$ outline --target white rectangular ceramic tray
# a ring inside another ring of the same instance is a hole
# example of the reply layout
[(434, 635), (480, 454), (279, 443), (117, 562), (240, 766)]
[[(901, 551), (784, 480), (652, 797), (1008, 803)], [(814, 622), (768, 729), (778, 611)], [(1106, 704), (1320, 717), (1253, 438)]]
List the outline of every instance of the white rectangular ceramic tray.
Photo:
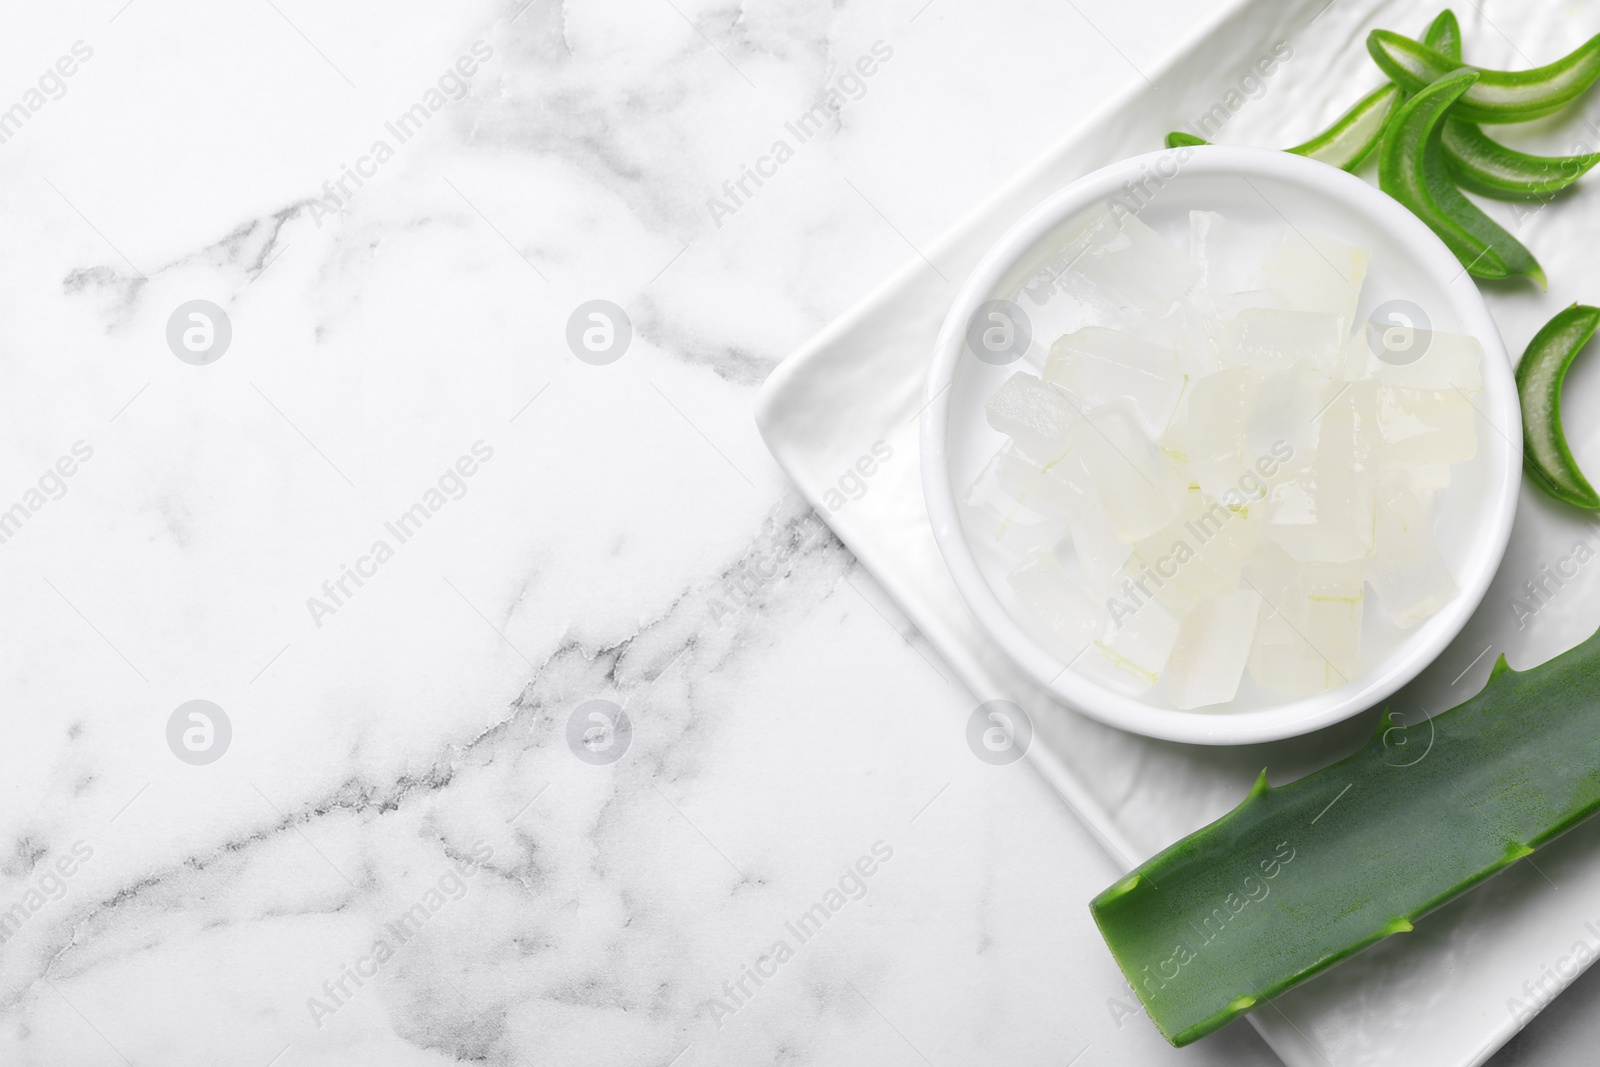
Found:
[[(757, 419), (771, 451), (813, 505), (880, 439), (902, 459), (882, 467), (866, 496), (829, 515), (832, 527), (980, 699), (1010, 698), (1030, 710), (1036, 730), (1029, 757), (1119, 863), (1129, 867), (1237, 804), (1263, 765), (1281, 782), (1354, 751), (1373, 727), (1372, 716), (1296, 741), (1229, 749), (1194, 748), (1128, 735), (1078, 716), (1044, 696), (981, 634), (961, 602), (935, 546), (920, 492), (916, 426), (932, 345), (956, 285), (1007, 227), (1052, 191), (1110, 162), (1159, 147), (1163, 135), (1226, 108), (1219, 141), (1267, 146), (1301, 141), (1382, 80), (1363, 50), (1366, 32), (1380, 26), (1419, 34), (1440, 5), (1401, 0), (1241, 0), (1230, 5), (1135, 88), (1052, 150), (927, 250), (947, 282), (918, 257), (780, 366), (762, 389)], [(1471, 1065), (1486, 1061), (1541, 1006), (1524, 987), (1581, 943), (1600, 954), (1588, 924), (1600, 917), (1600, 827), (1591, 824), (1430, 917), (1414, 934), (1391, 939), (1252, 1014), (1252, 1023), (1290, 1065)], [(1542, 661), (1588, 637), (1600, 622), (1599, 565), (1571, 563), (1577, 541), (1600, 549), (1598, 529), (1525, 487), (1506, 560), (1482, 606), (1459, 638), (1393, 705), (1412, 714), (1442, 711), (1480, 688), (1500, 651), (1519, 669)], [(1518, 354), (1541, 322), (1573, 299), (1600, 303), (1600, 198), (1583, 188), (1540, 211), (1491, 206), (1540, 257), (1555, 286), (1547, 295), (1526, 284), (1497, 285), (1486, 292), (1509, 349)], [(1469, 60), (1488, 67), (1525, 67), (1564, 54), (1600, 28), (1600, 12), (1576, 4), (1480, 1), (1458, 4)], [(1534, 150), (1565, 153), (1600, 140), (1591, 96), (1570, 116), (1495, 133)], [(1580, 369), (1567, 386), (1568, 410), (1600, 411), (1600, 373)], [(1591, 471), (1600, 470), (1600, 420), (1568, 427), (1575, 452)], [(1523, 584), (1556, 567), (1575, 574), (1550, 596), (1529, 600)], [(1259, 59), (1287, 52), (1266, 79), (1244, 81)]]

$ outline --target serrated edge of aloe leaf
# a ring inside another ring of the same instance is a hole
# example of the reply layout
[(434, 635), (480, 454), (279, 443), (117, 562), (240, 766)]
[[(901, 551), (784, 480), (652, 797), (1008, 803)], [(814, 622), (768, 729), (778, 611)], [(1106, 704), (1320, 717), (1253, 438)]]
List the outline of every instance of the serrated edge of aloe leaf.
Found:
[[(1534, 156), (1511, 149), (1490, 138), (1478, 125), (1454, 115), (1447, 115), (1443, 125), (1442, 145), (1451, 175), (1463, 189), (1489, 197), (1506, 200), (1548, 200), (1556, 193), (1569, 187), (1600, 162), (1600, 152), (1561, 157)], [(1541, 179), (1502, 176), (1489, 169), (1485, 162), (1492, 162), (1498, 156), (1505, 169), (1518, 168), (1526, 174), (1553, 174), (1557, 177)]]
[[(1140, 912), (1116, 914), (1105, 906), (1122, 900), (1124, 887), (1159, 892), (1151, 878), (1196, 862), (1229, 864), (1245, 841), (1268, 842), (1319, 808), (1340, 782), (1373, 781), (1374, 759), (1386, 761), (1385, 725), (1393, 722), (1385, 709), (1376, 734), (1351, 755), (1272, 792), (1276, 808), (1257, 810), (1266, 800), (1253, 788), (1242, 802), (1213, 822), (1164, 848), (1091, 902), (1092, 917), (1158, 1030), (1174, 1045), (1185, 1045), (1218, 1029), (1240, 1014), (1386, 938), (1414, 930), (1414, 922), (1528, 856), (1545, 843), (1600, 812), (1600, 794), (1592, 787), (1572, 795), (1561, 808), (1526, 807), (1519, 828), (1492, 820), (1466, 871), (1446, 874), (1457, 881), (1432, 893), (1421, 882), (1411, 886), (1418, 892), (1395, 902), (1400, 912), (1385, 916), (1375, 907), (1368, 930), (1302, 967), (1291, 954), (1274, 972), (1234, 981), (1222, 974), (1213, 979), (1215, 994), (1175, 1014), (1159, 1016), (1140, 987), (1130, 930), (1146, 930), (1151, 917)], [(1436, 728), (1471, 745), (1493, 740), (1509, 709), (1542, 704), (1560, 693), (1564, 702), (1553, 714), (1594, 701), (1588, 682), (1600, 668), (1600, 632), (1528, 672), (1514, 672), (1501, 654), (1479, 692), (1430, 720), (1426, 728), (1431, 739)], [(1444, 769), (1434, 784), (1441, 789), (1454, 781), (1459, 769)], [(1172, 907), (1162, 902), (1131, 901), (1121, 907)], [(1586, 780), (1584, 765), (1573, 770), (1570, 780)], [(1376, 802), (1380, 811), (1393, 797), (1379, 792)], [(1581, 732), (1587, 730), (1586, 720), (1566, 720)], [(1175, 1034), (1164, 1029), (1167, 1023), (1185, 1024)], [(1503, 747), (1490, 745), (1483, 754), (1503, 752)], [(1402, 728), (1409, 732), (1425, 728), (1420, 724)], [(1520, 681), (1508, 694), (1513, 675)], [(1359, 836), (1361, 823), (1348, 832)]]
[[(1405, 206), (1434, 231), (1469, 272), (1479, 277), (1496, 278), (1510, 276), (1512, 269), (1492, 246), (1462, 226), (1435, 198), (1424, 173), (1426, 144), (1429, 138), (1436, 135), (1444, 113), (1478, 76), (1473, 70), (1463, 70), (1434, 82), (1407, 101), (1396, 114), (1381, 149), (1379, 172), (1380, 188)], [(1401, 137), (1413, 115), (1429, 108), (1435, 113), (1424, 122), (1421, 132), (1413, 137)]]
[(1316, 160), (1352, 172), (1378, 148), (1388, 122), (1402, 102), (1404, 95), (1399, 87), (1390, 82), (1367, 94), (1321, 133), (1300, 145), (1289, 148), (1284, 151)]
[(1551, 497), (1580, 508), (1600, 510), (1600, 498), (1581, 471), (1568, 446), (1561, 417), (1561, 392), (1568, 371), (1600, 327), (1600, 308), (1574, 304), (1553, 316), (1533, 337), (1517, 366), (1515, 376), (1524, 425), (1525, 464), (1535, 484)]
[[(1507, 71), (1473, 67), (1483, 77), (1456, 105), (1458, 115), (1485, 124), (1525, 122), (1554, 113), (1584, 93), (1600, 76), (1600, 35), (1596, 35), (1563, 57), (1541, 67), (1524, 71)], [(1401, 34), (1377, 28), (1367, 38), (1368, 51), (1381, 70), (1404, 89), (1415, 94), (1461, 65), (1460, 61)], [(1559, 89), (1518, 102), (1508, 96), (1518, 90), (1559, 84)], [(1564, 81), (1559, 80), (1570, 74), (1575, 75)]]

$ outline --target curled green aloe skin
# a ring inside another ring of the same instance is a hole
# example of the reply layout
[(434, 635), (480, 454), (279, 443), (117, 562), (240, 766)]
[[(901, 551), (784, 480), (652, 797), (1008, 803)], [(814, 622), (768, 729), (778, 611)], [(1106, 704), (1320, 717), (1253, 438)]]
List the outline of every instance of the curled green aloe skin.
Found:
[[(1568, 55), (1544, 67), (1526, 71), (1479, 70), (1480, 78), (1460, 99), (1456, 114), (1469, 121), (1488, 124), (1523, 122), (1554, 113), (1579, 96), (1600, 77), (1600, 34)], [(1368, 39), (1368, 50), (1381, 69), (1406, 92), (1416, 93), (1460, 67), (1460, 59), (1390, 31), (1374, 30)]]
[[(1399, 89), (1390, 82), (1360, 100), (1326, 130), (1304, 143), (1284, 150), (1290, 153), (1304, 156), (1353, 172), (1378, 147), (1387, 123), (1404, 97)], [(1209, 141), (1184, 132), (1172, 132), (1167, 135), (1165, 142), (1167, 148), (1207, 145)]]
[[(1506, 200), (1546, 200), (1568, 187), (1600, 161), (1600, 153), (1555, 157), (1534, 156), (1510, 149), (1491, 139), (1478, 125), (1452, 114), (1445, 119), (1442, 146), (1449, 173), (1461, 188), (1488, 197)], [(1459, 66), (1463, 55), (1460, 27), (1453, 12), (1447, 9), (1437, 17), (1423, 37), (1423, 43)]]
[(1458, 20), (1451, 9), (1445, 9), (1432, 22), (1422, 38), (1423, 44), (1450, 59), (1459, 67), (1463, 54), (1462, 36)]
[[(1405, 93), (1391, 81), (1361, 99), (1324, 131), (1304, 143), (1284, 150), (1353, 172), (1378, 149), (1387, 127), (1405, 99)], [(1423, 39), (1428, 46), (1459, 59), (1461, 50), (1460, 27), (1452, 11), (1446, 9), (1430, 24)], [(1206, 145), (1212, 143), (1190, 133), (1176, 131), (1166, 135), (1165, 144), (1168, 148)]]
[(1312, 158), (1352, 172), (1377, 149), (1388, 123), (1403, 99), (1403, 94), (1393, 83), (1384, 85), (1360, 100), (1325, 131), (1303, 144), (1286, 149), (1287, 152)]
[(1339, 763), (1282, 787), (1268, 787), (1265, 772), (1239, 808), (1147, 861), (1094, 899), (1090, 910), (1116, 960), (1162, 1034), (1176, 1046), (1195, 1041), (1246, 1011), (1386, 937), (1410, 931), (1418, 919), (1537, 849), (1600, 810), (1600, 633), (1576, 648), (1528, 672), (1511, 671), (1501, 656), (1482, 692), (1450, 711), (1411, 726), (1395, 726), (1386, 714), (1370, 744)]
[(1442, 149), (1443, 119), (1480, 77), (1478, 72), (1464, 68), (1425, 87), (1401, 107), (1385, 137), (1379, 161), (1379, 186), (1428, 224), (1474, 276), (1493, 279), (1525, 274), (1546, 288), (1545, 273), (1530, 252), (1461, 193), (1449, 176)]
[(1566, 442), (1561, 420), (1560, 395), (1566, 372), (1600, 326), (1600, 309), (1576, 304), (1560, 312), (1535, 335), (1517, 368), (1516, 379), (1523, 417), (1525, 442), (1525, 464), (1533, 482), (1552, 496), (1580, 508), (1600, 510), (1600, 498), (1580, 470)]
[(1542, 157), (1522, 153), (1506, 147), (1488, 137), (1479, 126), (1454, 116), (1445, 119), (1442, 141), (1444, 155), (1450, 175), (1463, 189), (1493, 198), (1507, 200), (1546, 200), (1571, 185), (1600, 162), (1600, 152), (1562, 157)]

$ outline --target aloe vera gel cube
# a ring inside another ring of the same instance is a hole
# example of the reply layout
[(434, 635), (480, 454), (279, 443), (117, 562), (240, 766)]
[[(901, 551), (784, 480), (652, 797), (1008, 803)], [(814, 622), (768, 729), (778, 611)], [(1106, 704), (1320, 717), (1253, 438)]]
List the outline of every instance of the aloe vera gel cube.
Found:
[(1237, 590), (1204, 598), (1180, 622), (1166, 674), (1168, 694), (1176, 707), (1186, 710), (1225, 703), (1235, 696), (1249, 657), (1262, 599), (1252, 590)]

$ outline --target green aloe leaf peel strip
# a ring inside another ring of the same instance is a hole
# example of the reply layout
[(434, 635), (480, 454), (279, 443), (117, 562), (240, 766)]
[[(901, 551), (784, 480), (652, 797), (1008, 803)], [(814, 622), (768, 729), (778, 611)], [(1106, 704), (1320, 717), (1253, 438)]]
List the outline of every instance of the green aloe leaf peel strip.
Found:
[(1585, 509), (1600, 509), (1600, 497), (1582, 474), (1568, 446), (1561, 421), (1560, 393), (1567, 371), (1600, 326), (1600, 309), (1576, 304), (1555, 316), (1533, 339), (1518, 366), (1516, 376), (1524, 423), (1525, 463), (1534, 483), (1557, 499)]
[[(1479, 124), (1524, 122), (1550, 115), (1571, 104), (1600, 77), (1600, 35), (1547, 66), (1525, 71), (1498, 71), (1463, 65), (1462, 33), (1454, 13), (1447, 9), (1434, 19), (1419, 41), (1385, 30), (1374, 30), (1367, 39), (1369, 54), (1391, 81), (1362, 99), (1323, 133), (1288, 151), (1353, 171), (1374, 154), (1392, 162), (1380, 165), (1381, 184), (1433, 228), (1475, 277), (1494, 279), (1525, 275), (1547, 285), (1536, 259), (1524, 246), (1462, 194), (1462, 190), (1504, 201), (1548, 201), (1600, 163), (1600, 153), (1541, 157), (1504, 146), (1485, 133)], [(1173, 132), (1165, 140), (1169, 148), (1206, 145), (1208, 141), (1187, 132)], [(1447, 84), (1452, 87), (1448, 101), (1433, 97), (1426, 106), (1415, 103)]]
[(1465, 68), (1424, 88), (1401, 108), (1383, 145), (1379, 166), (1379, 186), (1428, 224), (1475, 277), (1500, 278), (1522, 273), (1545, 285), (1544, 272), (1528, 250), (1460, 192), (1447, 174), (1441, 144), (1443, 119), (1453, 105), (1476, 83), (1479, 73)]
[[(1457, 112), (1462, 118), (1481, 123), (1512, 123), (1528, 121), (1554, 113), (1573, 101), (1600, 77), (1600, 36), (1596, 36), (1568, 55), (1544, 67), (1526, 71), (1480, 70), (1481, 78), (1462, 99)], [(1414, 94), (1460, 67), (1460, 57), (1448, 55), (1402, 35), (1378, 29), (1368, 37), (1368, 50), (1377, 64), (1401, 89)]]

